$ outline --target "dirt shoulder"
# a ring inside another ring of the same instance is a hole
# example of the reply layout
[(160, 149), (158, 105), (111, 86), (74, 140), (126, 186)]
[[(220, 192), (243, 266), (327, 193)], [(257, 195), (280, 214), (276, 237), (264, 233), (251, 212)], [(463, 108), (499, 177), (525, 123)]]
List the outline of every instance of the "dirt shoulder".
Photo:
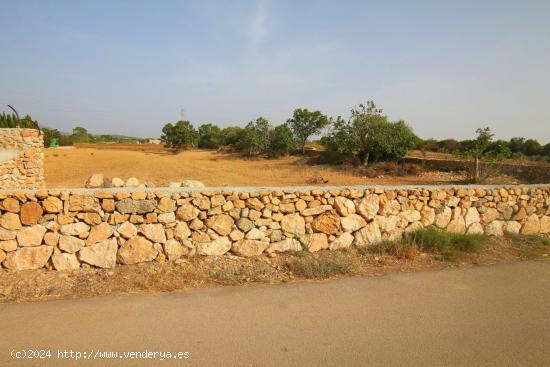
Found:
[(242, 258), (230, 255), (218, 257), (194, 257), (186, 259), (179, 263), (151, 263), (127, 266), (118, 266), (113, 269), (84, 268), (76, 271), (62, 272), (39, 270), (13, 272), (2, 269), (0, 273), (0, 303), (50, 300), (55, 299), (88, 297), (101, 295), (135, 293), (151, 293), (230, 285), (244, 285), (252, 283), (266, 283), (270, 284), (358, 276), (368, 277), (381, 276), (394, 273), (451, 268), (457, 268), (500, 263), (508, 263), (526, 260), (550, 260), (550, 242), (533, 242), (524, 237), (491, 238), (480, 252), (464, 254), (461, 258), (454, 261), (445, 261), (439, 254), (416, 252), (409, 252), (395, 256), (359, 248), (351, 248), (340, 251), (321, 251), (317, 253), (303, 252), (272, 257), (264, 256), (257, 258)]

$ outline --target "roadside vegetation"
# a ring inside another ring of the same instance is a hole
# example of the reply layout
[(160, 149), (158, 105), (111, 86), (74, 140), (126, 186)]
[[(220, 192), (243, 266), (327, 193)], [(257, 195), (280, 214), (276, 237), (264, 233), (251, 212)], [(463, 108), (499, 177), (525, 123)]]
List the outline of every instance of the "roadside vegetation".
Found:
[(168, 292), (177, 290), (225, 285), (231, 286), (255, 283), (283, 283), (311, 279), (318, 280), (354, 276), (381, 276), (395, 273), (434, 269), (452, 268), (529, 260), (550, 261), (550, 238), (546, 237), (518, 235), (501, 237), (491, 237), (450, 234), (431, 228), (405, 236), (403, 241), (385, 241), (374, 246), (349, 248), (336, 251), (322, 251), (311, 253), (304, 251), (278, 255), (274, 257), (242, 258), (234, 256), (206, 257), (199, 256), (191, 257), (179, 262), (153, 262), (134, 265), (118, 266), (112, 269), (82, 268), (76, 271), (58, 272), (39, 270), (20, 272), (12, 272), (0, 269), (0, 303), (94, 296), (112, 294), (154, 292)]
[(512, 244), (513, 248), (517, 250), (520, 255), (524, 258), (531, 260), (546, 258), (550, 256), (549, 252), (550, 246), (550, 238), (534, 235), (515, 235), (511, 237), (512, 239)]
[(402, 239), (393, 241), (387, 240), (381, 242), (369, 248), (372, 253), (383, 254), (388, 254), (397, 258), (408, 259), (414, 258), (419, 252), (431, 253), (446, 261), (457, 261), (464, 257), (465, 254), (477, 252), (482, 250), (489, 237), (482, 234), (461, 234), (445, 231), (432, 226), (405, 234)]

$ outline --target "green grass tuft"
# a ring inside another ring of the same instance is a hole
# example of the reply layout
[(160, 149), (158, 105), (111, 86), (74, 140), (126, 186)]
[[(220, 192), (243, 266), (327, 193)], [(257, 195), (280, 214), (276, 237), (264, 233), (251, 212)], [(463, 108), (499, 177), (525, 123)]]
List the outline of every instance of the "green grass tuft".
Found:
[(483, 234), (459, 234), (442, 230), (432, 226), (417, 231), (405, 234), (403, 238), (403, 242), (416, 245), (420, 250), (428, 252), (435, 252), (441, 254), (445, 260), (458, 260), (466, 253), (476, 252), (482, 249), (485, 243), (488, 239), (488, 236)]
[(464, 254), (480, 251), (489, 237), (481, 234), (458, 234), (441, 230), (435, 227), (431, 226), (416, 231), (404, 234), (402, 240), (384, 240), (374, 245), (368, 247), (368, 252), (379, 255), (386, 254), (400, 258), (411, 259), (415, 257), (419, 251), (434, 253), (440, 254), (444, 260), (455, 261), (461, 258)]

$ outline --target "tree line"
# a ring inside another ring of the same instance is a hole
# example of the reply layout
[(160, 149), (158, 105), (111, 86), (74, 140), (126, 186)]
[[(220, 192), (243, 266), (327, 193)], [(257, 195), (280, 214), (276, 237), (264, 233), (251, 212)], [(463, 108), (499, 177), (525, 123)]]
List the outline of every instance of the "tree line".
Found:
[(37, 121), (32, 120), (32, 119), (28, 114), (22, 119), (18, 120), (16, 114), (7, 114), (3, 111), (0, 115), (0, 128), (14, 128), (18, 127), (23, 128), (32, 128), (37, 129), (38, 125)]
[[(518, 159), (522, 159), (526, 158), (536, 160), (543, 160), (550, 161), (550, 143), (543, 145), (535, 139), (529, 139), (522, 137), (514, 137), (509, 140), (500, 139), (496, 140), (491, 139), (488, 149), (496, 153), (504, 158)], [(445, 139), (441, 140), (431, 139), (419, 139), (415, 148), (424, 152), (440, 152), (461, 155), (471, 149), (473, 142), (471, 139), (459, 141), (454, 139)]]
[[(305, 153), (307, 143), (314, 137), (318, 138), (316, 142), (323, 146), (322, 159), (328, 163), (345, 162), (361, 165), (379, 161), (398, 160), (405, 156), (410, 150), (417, 149), (423, 152), (440, 152), (472, 157), (480, 138), (480, 134), (485, 137), (483, 156), (498, 159), (512, 158), (517, 159), (525, 158), (550, 161), (550, 143), (543, 145), (536, 140), (517, 137), (507, 140), (495, 140), (489, 128), (477, 130), (477, 138), (459, 141), (454, 139), (422, 139), (415, 135), (410, 126), (403, 121), (391, 121), (373, 101), (352, 108), (348, 118), (331, 118), (317, 110), (311, 111), (305, 108), (297, 108), (284, 124), (272, 125), (265, 117), (259, 117), (242, 127), (232, 126), (223, 128), (211, 123), (202, 124), (197, 129), (188, 121), (179, 121), (173, 124), (169, 123), (163, 127), (161, 139), (165, 146), (178, 150), (193, 148), (216, 149), (228, 147), (248, 157), (257, 156), (279, 157), (294, 152)], [(42, 128), (44, 135), (44, 146), (49, 147), (53, 139), (61, 146), (83, 143), (118, 142), (123, 143), (139, 141), (144, 143), (148, 140), (112, 135), (92, 135), (84, 127), (76, 126), (69, 135), (56, 129)], [(39, 128), (38, 122), (34, 120), (28, 115), (18, 121), (15, 115), (2, 112), (0, 116), (0, 127), (7, 128), (19, 127), (30, 128)]]
[(75, 144), (87, 144), (116, 142), (119, 143), (133, 143), (137, 141), (141, 143), (146, 143), (148, 139), (140, 139), (115, 135), (104, 134), (100, 135), (95, 135), (91, 134), (83, 127), (78, 126), (73, 128), (71, 134), (61, 133), (58, 129), (42, 128), (44, 136), (44, 146), (49, 147), (53, 139), (55, 139), (58, 146), (69, 146)]
[(273, 126), (264, 116), (250, 122), (243, 128), (236, 126), (221, 128), (210, 123), (201, 125), (197, 129), (188, 121), (179, 121), (174, 124), (170, 123), (163, 126), (161, 140), (166, 146), (178, 150), (182, 150), (195, 147), (213, 149), (229, 146), (246, 156), (266, 155), (271, 158), (288, 154), (293, 151), (305, 152), (306, 144), (312, 137), (322, 135), (321, 142), (331, 160), (346, 160), (362, 164), (375, 161), (401, 158), (416, 145), (418, 139), (409, 126), (403, 121), (392, 122), (376, 106), (372, 100), (351, 110), (350, 118), (345, 119), (340, 117), (333, 119), (318, 111), (311, 111), (305, 108), (296, 109), (286, 123)]
[(208, 123), (201, 125), (196, 129), (191, 122), (182, 120), (175, 123), (168, 123), (163, 127), (161, 140), (167, 147), (179, 150), (194, 148), (216, 149), (227, 146), (246, 156), (261, 156), (276, 157), (288, 154), (294, 151), (305, 152), (307, 142), (313, 137), (319, 137), (317, 142), (323, 146), (322, 159), (326, 162), (350, 162), (357, 165), (364, 165), (374, 162), (402, 159), (410, 150), (417, 149), (423, 152), (441, 152), (471, 157), (479, 151), (480, 139), (484, 139), (482, 155), (491, 159), (522, 158), (545, 160), (550, 161), (550, 143), (542, 146), (537, 140), (518, 137), (508, 140), (494, 140), (492, 132), (487, 128), (478, 130), (474, 139), (460, 141), (453, 139), (436, 140), (419, 138), (405, 121), (391, 121), (372, 100), (352, 108), (348, 118), (331, 118), (318, 111), (311, 111), (305, 108), (295, 109), (293, 114), (285, 123), (273, 126), (264, 116), (248, 123), (245, 127), (233, 126), (221, 128), (214, 124)]

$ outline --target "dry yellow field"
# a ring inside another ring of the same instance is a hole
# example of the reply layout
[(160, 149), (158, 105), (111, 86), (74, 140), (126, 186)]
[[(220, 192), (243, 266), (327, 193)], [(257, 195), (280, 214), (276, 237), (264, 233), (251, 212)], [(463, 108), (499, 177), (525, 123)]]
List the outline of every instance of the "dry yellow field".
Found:
[(82, 187), (89, 176), (95, 173), (102, 173), (110, 177), (118, 177), (125, 179), (133, 176), (146, 183), (157, 186), (166, 186), (169, 182), (190, 179), (202, 181), (206, 186), (263, 186), (308, 185), (307, 180), (318, 176), (329, 180), (327, 185), (391, 184), (450, 183), (450, 178), (438, 177), (434, 182), (434, 177), (425, 176), (401, 177), (365, 178), (357, 171), (350, 167), (310, 166), (304, 158), (291, 156), (279, 159), (246, 159), (236, 154), (222, 153), (211, 151), (195, 150), (174, 154), (160, 147), (120, 146), (99, 145), (92, 147), (45, 149), (45, 172), (47, 188)]

